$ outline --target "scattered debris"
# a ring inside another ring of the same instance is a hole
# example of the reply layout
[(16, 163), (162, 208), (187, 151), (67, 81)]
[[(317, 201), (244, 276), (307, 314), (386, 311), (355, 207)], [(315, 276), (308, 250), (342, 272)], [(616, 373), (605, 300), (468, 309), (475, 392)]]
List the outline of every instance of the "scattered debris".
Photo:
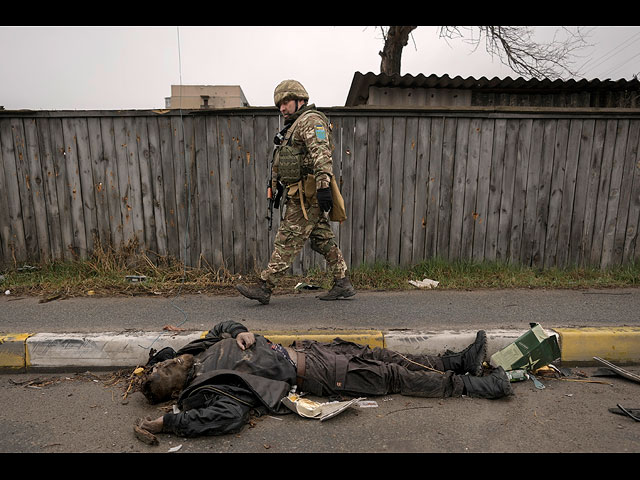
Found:
[(616, 414), (623, 415), (627, 416), (640, 423), (640, 408), (625, 408), (618, 404), (617, 403), (617, 408), (610, 408), (609, 411)]
[(38, 270), (40, 269), (40, 267), (28, 265), (23, 265), (22, 267), (18, 267), (16, 270), (19, 272), (28, 272)]
[(514, 370), (506, 371), (507, 377), (509, 378), (510, 382), (517, 382), (526, 380), (530, 377), (529, 376), (525, 370), (521, 369), (516, 369), (518, 370)]
[(580, 379), (564, 378), (560, 378), (560, 380), (576, 382), (589, 383), (594, 383), (607, 385), (612, 386), (614, 385), (608, 382), (593, 380)]
[(186, 331), (186, 329), (181, 328), (170, 325), (166, 325), (161, 329), (164, 331), (168, 331), (179, 332)]
[(298, 282), (294, 288), (294, 290), (298, 291), (303, 289), (306, 290), (316, 290), (320, 289), (320, 287), (315, 285), (308, 284), (303, 282)]
[(399, 412), (411, 410), (420, 409), (428, 409), (435, 408), (431, 405), (426, 405), (428, 406), (414, 406), (403, 408), (389, 412), (383, 415), (386, 416)]
[(513, 342), (501, 350), (493, 354), (490, 359), (490, 365), (495, 368), (502, 366), (505, 371), (523, 369), (527, 371), (531, 371), (539, 369), (558, 359), (561, 355), (557, 339), (555, 335), (548, 336), (539, 324), (531, 323), (530, 330), (526, 332)]
[(640, 383), (640, 375), (635, 374), (599, 357), (593, 357), (595, 360), (603, 365), (609, 370), (611, 371), (613, 375), (617, 375), (630, 380)]
[(335, 416), (344, 411), (348, 408), (364, 399), (365, 398), (356, 398), (349, 401), (338, 401), (323, 403), (316, 402), (302, 397), (294, 393), (291, 393), (282, 399), (282, 403), (295, 413), (303, 417), (316, 419), (324, 421)]
[[(568, 368), (558, 368), (551, 363), (561, 356), (557, 339), (555, 335), (548, 336), (539, 324), (531, 323), (531, 328), (508, 346), (492, 355), (490, 359), (490, 366), (495, 367), (502, 366), (506, 372), (511, 382), (521, 381), (527, 379), (531, 379), (536, 388), (541, 390), (546, 387), (537, 377), (554, 378), (566, 381), (603, 384), (613, 386), (610, 382), (587, 379), (588, 375), (580, 371), (573, 371)], [(595, 357), (593, 358), (607, 367), (598, 375), (619, 375), (640, 383), (640, 376), (625, 370), (605, 360)], [(571, 376), (581, 378), (567, 378)]]
[(174, 447), (173, 447), (168, 450), (168, 453), (171, 453), (179, 451), (182, 447), (182, 444), (179, 445)]
[(131, 283), (143, 282), (144, 281), (148, 278), (147, 277), (143, 275), (127, 275), (129, 276), (125, 276), (126, 280)]
[[(536, 377), (552, 378), (566, 381), (603, 384), (612, 386), (612, 383), (587, 379), (588, 375), (580, 370), (574, 372), (570, 369), (566, 367), (559, 368), (551, 364), (533, 371)], [(567, 378), (572, 376), (576, 376), (581, 378)]]
[(46, 303), (55, 300), (59, 298), (64, 294), (60, 293), (57, 293), (55, 294), (54, 294), (39, 300), (39, 303)]
[(439, 284), (439, 282), (426, 278), (422, 279), (424, 280), (418, 281), (414, 280), (410, 280), (408, 283), (418, 288), (436, 288)]
[(529, 375), (529, 377), (533, 382), (536, 388), (541, 390), (547, 387), (543, 384), (533, 375)]

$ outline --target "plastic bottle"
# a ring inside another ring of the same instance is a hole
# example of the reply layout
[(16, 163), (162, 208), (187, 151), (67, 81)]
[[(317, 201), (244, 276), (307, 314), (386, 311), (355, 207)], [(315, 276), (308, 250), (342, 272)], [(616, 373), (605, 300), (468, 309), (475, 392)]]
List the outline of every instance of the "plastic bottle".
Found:
[(524, 370), (521, 369), (517, 370), (505, 371), (511, 383), (512, 382), (517, 382), (527, 380), (529, 377), (526, 371)]

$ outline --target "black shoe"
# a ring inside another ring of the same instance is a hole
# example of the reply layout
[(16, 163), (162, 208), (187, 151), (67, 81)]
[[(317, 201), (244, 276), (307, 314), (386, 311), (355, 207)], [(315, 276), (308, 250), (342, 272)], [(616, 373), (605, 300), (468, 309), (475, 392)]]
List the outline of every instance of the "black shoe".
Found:
[(237, 285), (236, 288), (241, 294), (250, 299), (257, 300), (262, 304), (269, 304), (270, 298), (272, 291), (268, 286), (264, 280), (259, 283), (254, 285)]
[(475, 398), (498, 399), (506, 396), (514, 395), (510, 381), (502, 367), (497, 367), (490, 375), (482, 377), (478, 377), (470, 375), (461, 375), (466, 391), (462, 393)]
[(459, 374), (469, 373), (475, 376), (482, 376), (482, 365), (485, 360), (487, 351), (487, 339), (485, 331), (481, 330), (477, 332), (475, 341), (465, 349), (458, 353), (446, 354), (441, 357), (444, 365), (445, 370), (450, 370)]
[(336, 300), (342, 297), (347, 298), (355, 295), (356, 292), (350, 281), (348, 277), (343, 278), (334, 281), (334, 284), (331, 290), (325, 294), (317, 297), (322, 300)]

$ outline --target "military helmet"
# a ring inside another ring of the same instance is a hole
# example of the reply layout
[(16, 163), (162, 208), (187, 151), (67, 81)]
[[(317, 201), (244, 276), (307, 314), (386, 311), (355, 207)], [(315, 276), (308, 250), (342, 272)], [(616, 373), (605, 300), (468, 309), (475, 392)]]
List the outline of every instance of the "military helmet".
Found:
[(309, 95), (301, 83), (295, 80), (283, 80), (276, 88), (274, 92), (274, 101), (276, 106), (279, 107), (280, 103), (286, 100), (298, 99), (299, 100), (309, 100)]

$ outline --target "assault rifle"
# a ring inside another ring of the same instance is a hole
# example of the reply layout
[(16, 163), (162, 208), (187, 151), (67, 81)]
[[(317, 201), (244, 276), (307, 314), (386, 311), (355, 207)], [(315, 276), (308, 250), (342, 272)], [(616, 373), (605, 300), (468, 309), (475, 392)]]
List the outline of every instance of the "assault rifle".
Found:
[(275, 197), (274, 197), (272, 188), (271, 183), (271, 179), (269, 179), (267, 189), (268, 209), (268, 213), (266, 218), (268, 219), (268, 228), (270, 232), (272, 230), (273, 212), (273, 208), (280, 209), (280, 203), (284, 190), (284, 186), (279, 182), (277, 182), (277, 191)]
[(278, 146), (284, 141), (286, 132), (290, 125), (288, 123), (281, 131), (277, 133), (274, 139), (274, 143), (276, 146), (274, 149), (271, 161), (271, 173), (267, 187), (268, 211), (267, 217), (269, 231), (272, 231), (273, 212), (273, 208), (280, 209), (280, 201), (285, 187), (277, 180), (277, 191), (274, 198), (272, 189), (273, 171), (273, 164), (277, 146)]
[(269, 179), (268, 182), (267, 190), (268, 208), (267, 218), (268, 222), (268, 230), (271, 231), (272, 229), (273, 213), (273, 209), (274, 199), (272, 194), (271, 179)]

